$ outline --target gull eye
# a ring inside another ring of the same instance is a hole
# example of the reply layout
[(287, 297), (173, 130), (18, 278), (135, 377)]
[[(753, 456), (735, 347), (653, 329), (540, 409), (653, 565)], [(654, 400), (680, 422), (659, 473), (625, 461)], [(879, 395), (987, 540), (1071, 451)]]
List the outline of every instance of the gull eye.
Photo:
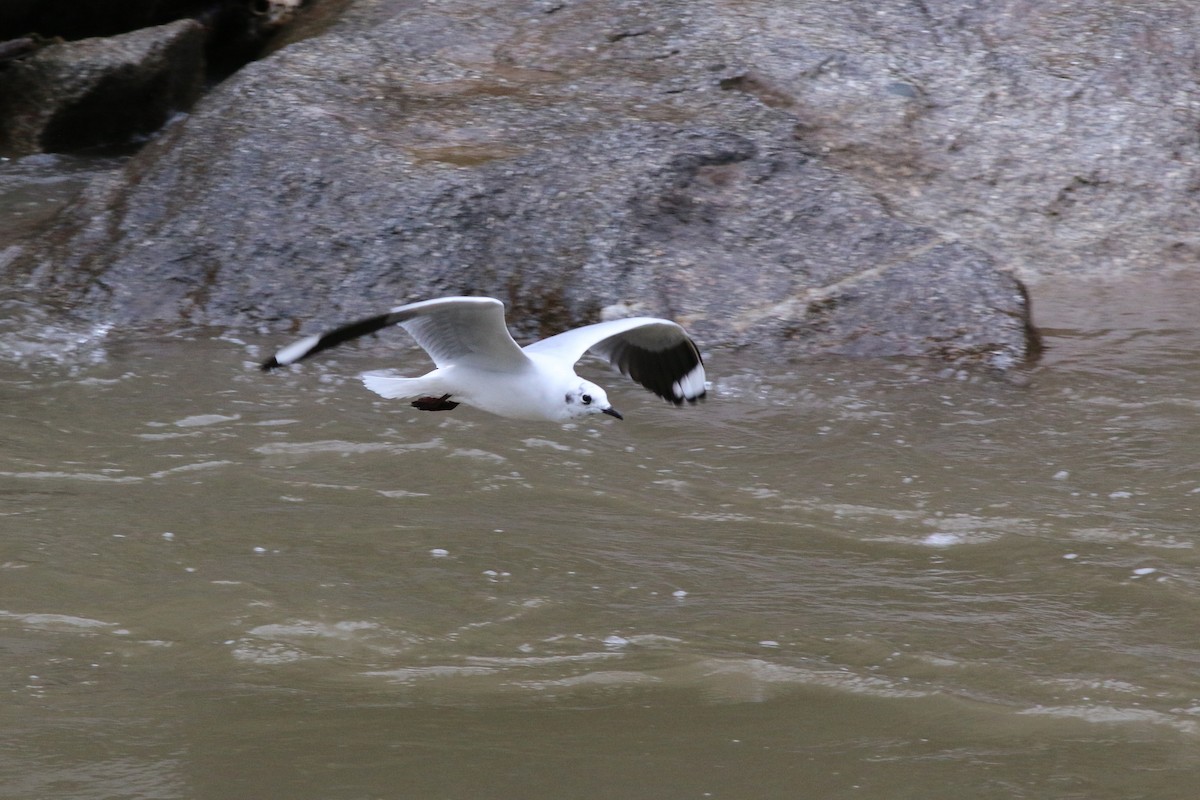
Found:
[(583, 394), (580, 399), (584, 405), (590, 405), (592, 402), (592, 397), (588, 394)]

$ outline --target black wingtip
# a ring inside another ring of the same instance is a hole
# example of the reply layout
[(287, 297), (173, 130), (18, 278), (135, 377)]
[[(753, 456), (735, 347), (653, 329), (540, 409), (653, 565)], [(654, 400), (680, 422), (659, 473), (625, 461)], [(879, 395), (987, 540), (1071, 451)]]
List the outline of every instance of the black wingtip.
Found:
[(268, 361), (263, 362), (260, 366), (260, 370), (264, 372), (270, 371), (281, 366), (281, 365), (273, 355)]

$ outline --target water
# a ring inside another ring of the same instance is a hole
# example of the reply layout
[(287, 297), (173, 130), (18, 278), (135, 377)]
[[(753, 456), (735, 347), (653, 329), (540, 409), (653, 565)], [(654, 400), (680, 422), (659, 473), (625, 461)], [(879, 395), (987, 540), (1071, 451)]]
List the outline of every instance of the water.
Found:
[(1191, 287), (1162, 280), (1137, 289), (1042, 286), (1033, 293), (1050, 348), (1039, 366), (1014, 381), (911, 362), (761, 363), (718, 350), (708, 357), (714, 384), (707, 404), (679, 411), (595, 368), (626, 418), (570, 427), (501, 421), (467, 409), (431, 415), (373, 397), (352, 376), (395, 360), (416, 371), (425, 363), (400, 334), (263, 376), (254, 364), (283, 339), (203, 332), (127, 340), (99, 330), (5, 333), (10, 361), (0, 367), (0, 671), (7, 697), (0, 707), (0, 795), (12, 798), (907, 798), (1192, 798), (1200, 772), (1200, 583), (1197, 531), (1200, 381)]
[(0, 264), (8, 256), (6, 250), (23, 236), (34, 235), (51, 223), (55, 215), (81, 192), (94, 177), (116, 170), (126, 158), (116, 152), (81, 156), (54, 154), (36, 154), (18, 158), (0, 157)]

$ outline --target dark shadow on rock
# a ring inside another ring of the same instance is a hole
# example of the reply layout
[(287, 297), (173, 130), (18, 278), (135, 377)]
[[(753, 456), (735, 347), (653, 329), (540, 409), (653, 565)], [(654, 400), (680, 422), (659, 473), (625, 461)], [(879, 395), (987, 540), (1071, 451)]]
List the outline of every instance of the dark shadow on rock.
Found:
[(14, 0), (0, 8), (0, 154), (9, 156), (42, 152), (73, 152), (91, 148), (127, 145), (159, 129), (173, 112), (189, 110), (205, 85), (218, 82), (261, 54), (272, 37), (286, 26), (302, 6), (302, 0), (126, 0), (117, 3), (92, 0)]
[(5, 64), (0, 83), (0, 153), (68, 152), (96, 146), (119, 144), (157, 130), (174, 110), (189, 108), (200, 93), (203, 77), (203, 29), (197, 22), (186, 20), (109, 38), (58, 43), (43, 47), (28, 57)]

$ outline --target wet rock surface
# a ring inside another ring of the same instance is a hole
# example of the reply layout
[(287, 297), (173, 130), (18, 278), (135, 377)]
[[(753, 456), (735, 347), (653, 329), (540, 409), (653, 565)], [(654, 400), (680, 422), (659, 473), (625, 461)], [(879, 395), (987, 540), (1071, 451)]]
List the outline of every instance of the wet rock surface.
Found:
[(5, 0), (0, 6), (0, 59), (4, 58), (5, 44), (26, 39), (68, 41), (112, 37), (187, 19), (199, 22), (205, 28), (205, 49), (209, 72), (223, 75), (255, 57), (270, 36), (291, 20), (307, 0)]
[[(56, 230), (8, 261), (13, 280), (86, 316), (128, 326), (179, 322), (308, 330), (412, 299), (459, 292), (495, 294), (540, 326), (530, 336), (621, 310), (676, 316), (710, 344), (768, 345), (786, 353), (929, 354), (1009, 365), (1035, 349), (1026, 296), (1015, 276), (1128, 272), (1189, 265), (1195, 243), (1196, 119), (1184, 26), (1196, 13), (1182, 4), (1155, 3), (1156, 16), (1113, 3), (1070, 3), (1049, 13), (1013, 2), (966, 10), (929, 3), (746, 3), (700, 7), (684, 3), (420, 3), (379, 0), (352, 4), (333, 28), (248, 67), (212, 92), (194, 115), (142, 151), (119, 177), (96, 182)], [(1176, 73), (1181, 85), (1165, 88), (1160, 73)]]
[(305, 0), (14, 0), (0, 5), (0, 157), (133, 148), (146, 136), (158, 130), (175, 112), (189, 110), (205, 84), (223, 78), (263, 53), (267, 43), (293, 19)]
[(192, 19), (111, 37), (51, 43), (4, 65), (0, 81), (0, 155), (75, 151), (89, 147), (124, 144), (134, 137), (148, 134), (161, 127), (173, 111), (190, 107), (200, 93), (204, 74), (203, 27)]

